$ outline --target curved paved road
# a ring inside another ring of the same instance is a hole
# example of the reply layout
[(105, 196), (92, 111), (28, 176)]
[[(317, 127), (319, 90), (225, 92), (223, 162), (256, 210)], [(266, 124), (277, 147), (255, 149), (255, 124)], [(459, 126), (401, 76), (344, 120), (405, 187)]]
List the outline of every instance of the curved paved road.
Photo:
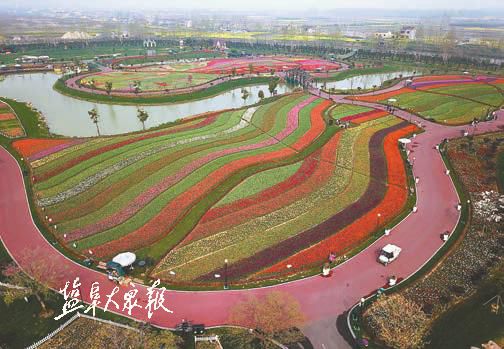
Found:
[[(335, 324), (337, 316), (347, 310), (363, 296), (371, 293), (386, 283), (388, 276), (393, 275), (403, 278), (413, 273), (432, 256), (441, 245), (440, 233), (455, 228), (460, 215), (456, 208), (458, 198), (449, 176), (445, 175), (445, 168), (440, 156), (434, 148), (442, 139), (460, 137), (462, 132), (469, 127), (448, 127), (428, 122), (398, 109), (395, 114), (402, 118), (424, 124), (426, 132), (417, 136), (409, 146), (411, 153), (416, 159), (413, 166), (414, 175), (421, 177), (418, 186), (418, 212), (410, 215), (392, 230), (390, 235), (382, 238), (361, 253), (334, 269), (333, 277), (326, 279), (317, 276), (269, 288), (238, 291), (192, 292), (168, 291), (166, 302), (173, 314), (158, 310), (151, 320), (152, 324), (162, 327), (173, 327), (183, 319), (204, 323), (208, 326), (227, 324), (230, 307), (251, 295), (263, 295), (274, 289), (288, 292), (299, 300), (308, 321), (305, 330), (317, 349), (344, 348), (349, 347), (336, 330)], [(45, 240), (33, 222), (27, 200), (22, 174), (15, 160), (5, 149), (0, 148), (0, 237), (11, 255), (23, 267), (26, 263), (23, 259), (27, 250), (39, 249), (45, 258), (52, 260), (51, 265), (71, 282), (76, 275), (80, 277), (85, 301), (89, 301), (90, 285), (96, 281), (100, 282), (102, 299), (111, 291), (114, 285), (104, 275), (81, 266), (67, 259)], [(404, 249), (399, 260), (386, 267), (376, 263), (376, 255), (380, 247), (389, 242), (397, 244)], [(476, 133), (494, 131), (504, 126), (504, 112), (500, 110), (498, 120), (478, 125)], [(137, 285), (139, 304), (144, 306), (147, 298), (145, 286)], [(148, 320), (144, 309), (134, 309), (131, 317), (140, 320)], [(132, 286), (121, 288), (114, 298), (122, 305), (123, 296)], [(337, 96), (331, 96), (340, 102), (350, 103)], [(365, 103), (380, 110), (384, 106)], [(58, 288), (63, 287), (63, 280), (53, 287)], [(125, 311), (118, 309), (118, 313), (125, 315)]]

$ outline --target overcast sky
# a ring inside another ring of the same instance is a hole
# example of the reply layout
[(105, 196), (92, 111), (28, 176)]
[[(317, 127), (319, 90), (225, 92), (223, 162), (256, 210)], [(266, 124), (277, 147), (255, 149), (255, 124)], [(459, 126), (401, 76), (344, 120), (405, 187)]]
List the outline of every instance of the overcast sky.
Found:
[(249, 1), (237, 0), (152, 0), (22, 0), (8, 1), (0, 0), (3, 5), (13, 5), (17, 7), (60, 7), (77, 9), (82, 8), (133, 9), (149, 8), (154, 9), (164, 9), (168, 10), (173, 8), (190, 9), (219, 8), (233, 10), (253, 9), (257, 10), (278, 9), (284, 8), (290, 10), (350, 8), (378, 8), (401, 9), (409, 8), (416, 9), (504, 9), (504, 0), (352, 0), (253, 0)]

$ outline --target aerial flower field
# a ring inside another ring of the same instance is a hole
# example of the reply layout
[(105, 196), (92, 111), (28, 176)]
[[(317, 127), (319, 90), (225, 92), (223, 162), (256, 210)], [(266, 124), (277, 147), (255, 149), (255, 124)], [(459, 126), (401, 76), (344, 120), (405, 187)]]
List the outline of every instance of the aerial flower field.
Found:
[(309, 72), (324, 71), (338, 71), (342, 65), (320, 59), (297, 57), (275, 56), (263, 56), (265, 57), (235, 58), (218, 58), (205, 61), (183, 62), (159, 62), (155, 64), (145, 66), (123, 67), (119, 70), (108, 71), (87, 75), (79, 80), (79, 84), (97, 90), (106, 90), (107, 82), (112, 83), (111, 92), (134, 92), (137, 87), (143, 92), (148, 92), (172, 90), (177, 90), (205, 84), (224, 76), (251, 74), (268, 74), (287, 70), (295, 68), (299, 68)]
[(425, 118), (449, 124), (460, 124), (470, 122), (474, 119), (482, 119), (504, 104), (503, 83), (503, 79), (487, 76), (445, 75), (447, 76), (438, 76), (418, 77), (414, 78), (411, 84), (396, 90), (362, 96), (349, 97), (352, 99), (369, 102), (377, 102), (396, 106), (417, 114)]
[[(14, 142), (13, 146), (29, 162), (37, 209), (50, 230), (61, 243), (81, 255), (105, 261), (119, 252), (134, 251), (141, 257), (154, 259), (149, 275), (184, 284), (212, 284), (214, 274), (219, 273), (224, 259), (229, 259), (229, 277), (237, 283), (272, 278), (322, 265), (329, 250), (341, 254), (356, 248), (377, 229), (372, 216), (379, 210), (383, 217), (381, 224), (385, 224), (399, 214), (405, 205), (408, 194), (405, 171), (396, 141), (415, 131), (414, 127), (384, 112), (362, 107), (341, 105), (304, 93), (294, 93), (265, 104), (240, 109), (209, 113), (185, 120), (169, 127), (140, 133), (95, 138), (25, 139)], [(331, 117), (350, 122), (350, 127), (345, 129), (328, 122)], [(292, 264), (292, 269), (285, 269), (285, 263)]]

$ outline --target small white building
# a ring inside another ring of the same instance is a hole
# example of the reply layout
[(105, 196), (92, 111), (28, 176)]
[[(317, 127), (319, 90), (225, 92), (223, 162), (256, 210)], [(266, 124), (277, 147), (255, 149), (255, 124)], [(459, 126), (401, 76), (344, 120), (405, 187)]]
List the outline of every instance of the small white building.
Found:
[(416, 28), (412, 26), (404, 26), (399, 33), (401, 37), (406, 38), (410, 40), (416, 40)]
[(21, 58), (17, 58), (16, 61), (18, 63), (25, 63), (25, 64), (29, 63), (33, 64), (34, 63), (47, 63), (50, 61), (50, 57), (48, 56), (36, 56), (24, 55)]
[(389, 39), (393, 38), (393, 33), (390, 31), (386, 32), (381, 32), (375, 33), (375, 37), (379, 38), (380, 39)]

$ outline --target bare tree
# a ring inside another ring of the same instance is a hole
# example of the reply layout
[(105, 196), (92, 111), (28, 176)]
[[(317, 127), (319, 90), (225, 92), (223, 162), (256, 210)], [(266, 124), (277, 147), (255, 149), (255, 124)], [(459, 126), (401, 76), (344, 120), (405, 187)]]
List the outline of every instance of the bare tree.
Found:
[(260, 298), (252, 297), (242, 302), (237, 304), (232, 308), (230, 316), (230, 323), (237, 324), (256, 330), (259, 339), (266, 343), (269, 342), (268, 338), (274, 338), (283, 343), (292, 343), (302, 339), (302, 335), (297, 329), (304, 324), (305, 319), (301, 311), (298, 301), (292, 296), (284, 292), (274, 291)]

